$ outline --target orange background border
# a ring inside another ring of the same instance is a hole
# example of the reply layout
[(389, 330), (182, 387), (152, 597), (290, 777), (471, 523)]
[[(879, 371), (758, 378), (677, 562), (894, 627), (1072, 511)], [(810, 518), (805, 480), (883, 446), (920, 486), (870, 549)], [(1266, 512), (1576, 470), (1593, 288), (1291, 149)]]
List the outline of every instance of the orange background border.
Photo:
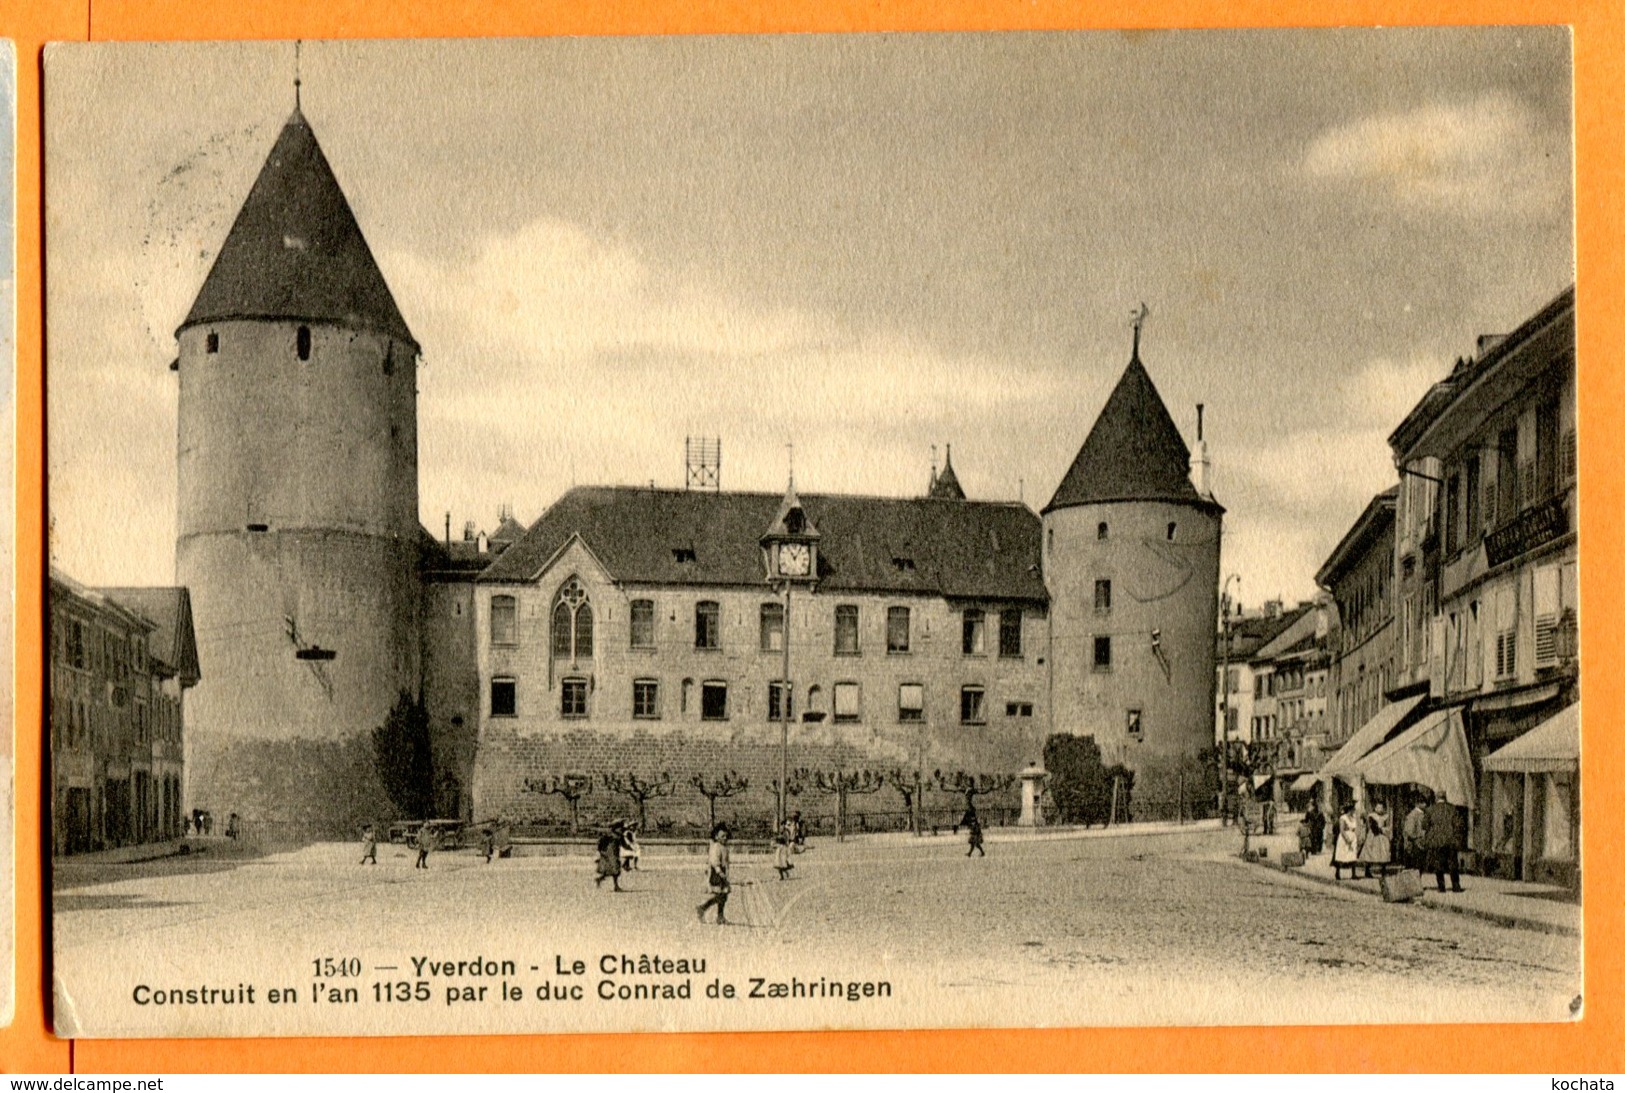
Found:
[[(1622, 179), (1620, 104), (1625, 102), (1625, 5), (1615, 0), (1461, 0), (1438, 2), (1287, 0), (1119, 0), (1084, 5), (1037, 0), (851, 0), (820, 4), (813, 0), (620, 0), (616, 4), (443, 1), (414, 8), (399, 0), (82, 0), (20, 0), (0, 10), (0, 34), (16, 39), (18, 63), (17, 344), (17, 993), (15, 1022), (0, 1033), (0, 1072), (77, 1072), (750, 1070), (935, 1071), (957, 1070), (1264, 1071), (1510, 1071), (1593, 1074), (1625, 1071), (1621, 855), (1625, 832), (1625, 735), (1618, 731), (1625, 684), (1611, 662), (1611, 622), (1625, 617), (1620, 526), (1625, 477), (1608, 472), (1625, 463), (1625, 444), (1609, 431), (1625, 401), (1625, 373), (1607, 351), (1625, 342), (1625, 307), (1621, 307)], [(61, 1041), (51, 1035), (42, 946), (48, 941), (48, 902), (41, 883), (43, 493), (43, 293), (40, 48), (50, 40), (485, 36), (1234, 26), (1429, 25), (1562, 22), (1574, 28), (1583, 577), (1582, 646), (1587, 650), (1583, 846), (1586, 874), (1585, 1019), (1568, 1025), (1029, 1030), (198, 1041)]]

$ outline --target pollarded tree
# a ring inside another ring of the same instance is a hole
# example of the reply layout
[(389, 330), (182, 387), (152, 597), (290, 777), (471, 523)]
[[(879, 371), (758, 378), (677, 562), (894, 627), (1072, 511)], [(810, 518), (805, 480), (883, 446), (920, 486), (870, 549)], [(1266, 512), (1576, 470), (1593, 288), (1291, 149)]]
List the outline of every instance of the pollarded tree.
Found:
[(525, 791), (547, 795), (558, 795), (565, 799), (571, 811), (571, 835), (579, 834), (579, 809), (581, 799), (592, 792), (592, 779), (590, 775), (572, 773), (547, 777), (525, 779)]
[(703, 775), (695, 774), (690, 779), (690, 784), (703, 796), (707, 799), (709, 808), (709, 829), (715, 829), (717, 821), (716, 810), (718, 799), (725, 799), (745, 792), (749, 786), (749, 780), (736, 771), (730, 770), (719, 777), (708, 781)]
[(646, 805), (649, 800), (673, 795), (677, 789), (670, 772), (662, 772), (653, 778), (642, 778), (633, 771), (622, 774), (605, 774), (600, 777), (606, 790), (626, 796), (633, 801), (637, 809), (639, 829), (647, 828)]

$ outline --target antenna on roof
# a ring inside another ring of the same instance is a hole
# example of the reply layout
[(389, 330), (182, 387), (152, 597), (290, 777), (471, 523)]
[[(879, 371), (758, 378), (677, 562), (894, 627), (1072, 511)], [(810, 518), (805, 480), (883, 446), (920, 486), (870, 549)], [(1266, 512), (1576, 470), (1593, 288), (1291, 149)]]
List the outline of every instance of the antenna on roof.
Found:
[(296, 111), (301, 109), (301, 54), (302, 40), (295, 39), (295, 76), (294, 83)]

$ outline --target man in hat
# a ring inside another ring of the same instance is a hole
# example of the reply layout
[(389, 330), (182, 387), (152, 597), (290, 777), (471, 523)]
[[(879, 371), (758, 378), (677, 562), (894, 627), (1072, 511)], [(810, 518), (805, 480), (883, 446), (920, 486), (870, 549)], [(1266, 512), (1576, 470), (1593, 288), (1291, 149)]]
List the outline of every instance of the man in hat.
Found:
[(1449, 873), (1452, 883), (1451, 892), (1462, 892), (1459, 871), (1459, 851), (1465, 843), (1465, 826), (1459, 809), (1450, 802), (1446, 792), (1440, 791), (1432, 805), (1426, 810), (1423, 834), (1423, 844), (1428, 853), (1431, 871), (1435, 874), (1437, 890), (1444, 893), (1444, 874)]

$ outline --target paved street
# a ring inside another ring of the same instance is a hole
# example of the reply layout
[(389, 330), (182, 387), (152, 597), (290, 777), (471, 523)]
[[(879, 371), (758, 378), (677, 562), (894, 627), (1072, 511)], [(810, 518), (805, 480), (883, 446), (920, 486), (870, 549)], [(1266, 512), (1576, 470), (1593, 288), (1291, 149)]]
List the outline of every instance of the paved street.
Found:
[[(426, 873), (403, 847), (382, 847), (377, 868), (356, 866), (357, 848), (331, 844), (195, 873), (174, 860), (137, 866), (58, 866), (57, 975), (65, 1014), (91, 1034), (207, 1034), (244, 1020), (260, 1031), (338, 1032), (931, 1025), (1310, 1023), (1416, 1020), (1562, 1020), (1581, 989), (1578, 939), (1500, 926), (1423, 907), (1393, 905), (1233, 860), (1234, 833), (1209, 832), (989, 842), (987, 858), (965, 859), (963, 843), (949, 838), (815, 844), (782, 884), (765, 858), (737, 857), (729, 929), (697, 923), (693, 907), (705, 893), (701, 857), (651, 851), (622, 894), (593, 889), (590, 858), (529, 853), (488, 865), (470, 851), (435, 854)], [(604, 954), (707, 960), (688, 1001), (603, 1000), (601, 982), (679, 984), (684, 975), (604, 974)], [(713, 1002), (698, 997), (713, 979), (733, 983), (741, 994), (792, 979), (890, 983), (890, 996)], [(239, 985), (260, 989), (252, 1005), (135, 1005), (135, 990)], [(320, 981), (356, 988), (361, 1000), (338, 1008), (309, 998), (321, 957), (358, 959), (362, 974)], [(413, 967), (414, 956), (435, 961), (514, 960), (512, 973), (491, 977)], [(428, 981), (428, 1000), (396, 1002), (378, 982)], [(582, 983), (585, 998), (562, 1006), (534, 997), (544, 982), (548, 993)], [(300, 991), (298, 1005), (265, 1005), (264, 990), (279, 985)], [(500, 981), (521, 986), (523, 1001), (493, 1002)]]

